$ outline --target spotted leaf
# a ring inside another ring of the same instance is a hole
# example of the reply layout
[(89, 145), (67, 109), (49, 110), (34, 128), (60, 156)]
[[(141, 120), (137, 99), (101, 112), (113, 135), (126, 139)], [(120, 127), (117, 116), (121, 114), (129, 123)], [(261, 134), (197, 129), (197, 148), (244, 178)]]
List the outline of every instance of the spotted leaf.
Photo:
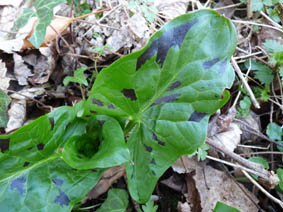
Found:
[(140, 202), (147, 202), (159, 178), (174, 161), (182, 155), (192, 153), (204, 143), (209, 116), (222, 106), (227, 100), (227, 95), (223, 95), (223, 90), (231, 86), (234, 79), (234, 73), (229, 61), (236, 47), (236, 35), (234, 27), (230, 21), (213, 10), (201, 10), (180, 16), (168, 23), (152, 36), (147, 45), (141, 50), (120, 59), (107, 68), (101, 71), (94, 83), (88, 101), (88, 110), (100, 114), (105, 114), (129, 120), (128, 128), (132, 128), (128, 141), (132, 162), (126, 165), (130, 193), (134, 199)]

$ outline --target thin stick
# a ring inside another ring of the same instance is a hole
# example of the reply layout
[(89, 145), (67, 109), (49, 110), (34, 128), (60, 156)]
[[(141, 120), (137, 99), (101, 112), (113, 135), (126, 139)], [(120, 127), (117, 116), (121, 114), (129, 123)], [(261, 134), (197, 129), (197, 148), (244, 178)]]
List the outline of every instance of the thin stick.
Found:
[(251, 53), (246, 55), (235, 57), (234, 58), (235, 60), (240, 59), (248, 58), (256, 55), (262, 54), (262, 51), (258, 51), (260, 52)]
[(278, 28), (282, 28), (283, 27), (274, 21), (267, 15), (262, 11), (260, 11), (260, 14), (266, 18), (272, 25)]
[(220, 159), (207, 155), (206, 158), (219, 162), (223, 164), (229, 165), (229, 166), (242, 169), (250, 173), (254, 174), (258, 176), (262, 174), (251, 169), (245, 167), (238, 164), (236, 164)]
[(253, 14), (251, 8), (251, 1), (253, 0), (248, 0), (246, 1), (247, 3), (247, 15), (248, 19), (252, 18)]
[(269, 151), (265, 151), (263, 152), (257, 152), (243, 153), (239, 155), (244, 156), (257, 155), (264, 154), (272, 154), (283, 155), (283, 152), (273, 151), (274, 152)]
[(262, 24), (254, 22), (248, 21), (234, 20), (231, 19), (232, 22), (237, 23), (247, 24), (251, 25), (255, 25), (269, 28), (276, 30), (282, 33), (283, 33), (283, 30), (279, 28), (265, 24)]
[(282, 209), (283, 207), (283, 202), (280, 200), (274, 197), (268, 192), (249, 175), (245, 170), (241, 170), (246, 177), (259, 189), (265, 194), (268, 198), (277, 203), (281, 206)]
[(257, 101), (252, 91), (244, 77), (239, 67), (234, 58), (233, 56), (231, 59), (231, 61), (233, 66), (236, 72), (242, 81), (244, 86), (246, 89), (253, 103), (253, 104), (256, 108), (260, 108), (260, 106)]
[(237, 7), (243, 4), (244, 3), (238, 3), (234, 4), (222, 7), (216, 8), (212, 8), (217, 11), (217, 10), (221, 10), (229, 8)]

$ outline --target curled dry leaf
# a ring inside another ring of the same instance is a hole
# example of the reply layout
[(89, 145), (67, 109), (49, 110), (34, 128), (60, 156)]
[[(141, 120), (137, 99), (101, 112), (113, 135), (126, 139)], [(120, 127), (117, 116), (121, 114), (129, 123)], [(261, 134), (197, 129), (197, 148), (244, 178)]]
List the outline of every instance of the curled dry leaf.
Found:
[(242, 131), (240, 129), (236, 123), (232, 123), (226, 132), (219, 133), (211, 137), (211, 140), (213, 140), (215, 139), (228, 149), (232, 152), (234, 151), (234, 150), (240, 142), (241, 138)]
[(14, 64), (14, 72), (15, 76), (18, 81), (19, 85), (28, 85), (28, 77), (33, 76), (33, 73), (32, 75), (31, 71), (26, 64), (23, 63), (25, 62), (21, 56), (15, 53), (13, 54)]
[[(31, 48), (35, 48), (34, 47), (28, 39), (31, 37), (38, 23), (38, 19), (34, 17), (29, 20), (27, 24), (24, 28), (24, 33), (22, 29), (19, 31), (16, 39), (3, 41), (0, 42), (0, 49), (8, 53), (12, 53), (14, 51), (21, 51), (25, 49)], [(102, 12), (109, 9), (105, 9), (101, 10), (98, 10), (92, 13), (91, 13), (81, 16), (73, 18), (60, 16), (54, 16), (54, 18), (49, 26), (47, 27), (45, 37), (41, 45), (41, 47), (46, 47), (49, 43), (53, 42), (58, 34), (62, 35), (66, 33), (68, 28), (73, 21), (84, 18), (84, 17)]]
[(9, 132), (16, 129), (21, 127), (22, 126), (23, 126), (26, 116), (26, 100), (21, 100), (13, 99), (11, 103), (11, 106), (8, 112), (9, 120), (7, 126), (8, 127), (4, 130), (7, 132)]
[(241, 211), (257, 212), (258, 210), (251, 200), (245, 195), (248, 194), (250, 198), (252, 198), (254, 202), (258, 203), (259, 201), (254, 195), (254, 194), (249, 191), (244, 187), (240, 185), (245, 192), (245, 194), (238, 186), (228, 175), (209, 166), (201, 167), (203, 166), (197, 166), (195, 175), (193, 178), (195, 182), (196, 187), (200, 195), (201, 207), (203, 212), (212, 211), (218, 201), (224, 202), (224, 203), (236, 208)]
[(170, 20), (182, 14), (185, 14), (187, 10), (190, 0), (166, 0), (168, 1), (161, 0), (157, 0), (155, 1), (154, 2), (154, 6), (158, 9), (159, 13), (160, 13), (165, 16)]
[(0, 60), (0, 89), (4, 90), (4, 91), (8, 89), (10, 81), (10, 78), (6, 77), (7, 69), (5, 63)]
[(125, 175), (126, 171), (124, 166), (116, 166), (114, 167), (113, 167), (104, 172), (103, 175), (100, 180), (96, 185), (87, 195), (82, 201), (84, 203), (89, 199), (95, 199), (102, 194), (106, 192), (111, 187), (113, 183), (120, 178)]

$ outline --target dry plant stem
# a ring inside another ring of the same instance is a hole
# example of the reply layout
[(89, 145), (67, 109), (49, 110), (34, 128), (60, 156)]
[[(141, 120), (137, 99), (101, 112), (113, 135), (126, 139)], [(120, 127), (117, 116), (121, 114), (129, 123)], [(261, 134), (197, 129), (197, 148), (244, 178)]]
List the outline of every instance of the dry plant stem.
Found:
[(244, 3), (238, 3), (234, 4), (222, 7), (216, 8), (212, 8), (217, 11), (217, 10), (221, 10), (229, 8), (237, 7), (243, 4)]
[[(113, 8), (101, 18), (98, 22), (100, 24), (105, 18), (116, 10), (122, 5), (120, 4), (119, 4)], [(96, 25), (93, 26), (86, 32), (81, 36), (84, 37), (92, 31), (95, 26)]]
[[(242, 157), (231, 151), (224, 146), (219, 142), (218, 141), (207, 138), (206, 141), (206, 143), (219, 151), (223, 153), (231, 158), (244, 166), (249, 168), (250, 169), (244, 168), (248, 170), (246, 171), (252, 172), (258, 176), (261, 177), (269, 182), (270, 180), (271, 174), (266, 170), (259, 164), (252, 162)], [(242, 166), (241, 168), (243, 168)]]
[(277, 203), (281, 206), (282, 209), (283, 207), (283, 203), (282, 201), (278, 199), (273, 196), (268, 192), (249, 175), (245, 170), (241, 170), (246, 177), (259, 189), (265, 194), (268, 198)]
[[(50, 26), (53, 31), (58, 35), (56, 36), (59, 36), (68, 47), (73, 54), (75, 55), (76, 54), (74, 50), (64, 38), (60, 33), (58, 33), (56, 29), (50, 24), (49, 26)], [(77, 64), (80, 65), (80, 63), (77, 57), (75, 57)]]
[(5, 90), (8, 92), (14, 93), (24, 97), (31, 100), (32, 101), (33, 101), (40, 105), (44, 108), (48, 108), (51, 112), (53, 110), (52, 106), (50, 106), (46, 105), (38, 100), (35, 99), (24, 94), (22, 94), (19, 92), (18, 92), (11, 90)]
[(251, 8), (251, 1), (253, 0), (246, 0), (247, 4), (247, 15), (248, 19), (252, 18), (253, 14)]
[(278, 31), (282, 33), (283, 33), (283, 30), (280, 28), (279, 28), (265, 24), (262, 24), (254, 22), (249, 21), (235, 20), (231, 19), (231, 21), (235, 23), (239, 23), (251, 25), (256, 25), (258, 26), (270, 28)]
[(211, 160), (216, 161), (223, 164), (236, 168), (238, 168), (244, 170), (248, 172), (256, 175), (259, 176), (262, 174), (251, 169), (249, 169), (245, 167), (238, 164), (235, 164), (221, 159), (213, 157), (208, 155), (208, 156), (205, 157)]
[(259, 52), (251, 53), (246, 55), (235, 57), (233, 58), (236, 60), (240, 59), (249, 58), (253, 56), (262, 54), (262, 53), (260, 50)]
[(269, 98), (268, 100), (272, 102), (278, 106), (279, 106), (282, 111), (283, 111), (283, 105), (280, 104), (273, 100), (274, 99)]
[(272, 140), (271, 139), (260, 132), (255, 130), (248, 125), (248, 124), (243, 121), (239, 119), (234, 119), (235, 121), (240, 123), (244, 125), (245, 125), (246, 129), (244, 130), (250, 133), (258, 136), (264, 139), (269, 141), (270, 142), (275, 144), (283, 148), (283, 144), (281, 144)]
[[(283, 105), (283, 91), (282, 84), (283, 82), (281, 81), (279, 73), (278, 74), (278, 71), (276, 75), (278, 80), (280, 91), (281, 101), (282, 107)], [(283, 110), (281, 110), (281, 111), (283, 115)]]
[(283, 155), (283, 152), (276, 152), (272, 151), (274, 152), (268, 151), (264, 151), (266, 152), (254, 152), (239, 154), (242, 156), (258, 155), (265, 154), (274, 154)]
[(260, 11), (260, 14), (266, 18), (272, 25), (278, 28), (282, 28), (282, 26), (275, 22), (267, 15), (262, 11)]
[(253, 103), (253, 104), (256, 108), (260, 108), (260, 107), (250, 87), (244, 77), (239, 67), (234, 58), (233, 56), (231, 59), (231, 61), (233, 66), (236, 72), (242, 81), (244, 86), (246, 89)]

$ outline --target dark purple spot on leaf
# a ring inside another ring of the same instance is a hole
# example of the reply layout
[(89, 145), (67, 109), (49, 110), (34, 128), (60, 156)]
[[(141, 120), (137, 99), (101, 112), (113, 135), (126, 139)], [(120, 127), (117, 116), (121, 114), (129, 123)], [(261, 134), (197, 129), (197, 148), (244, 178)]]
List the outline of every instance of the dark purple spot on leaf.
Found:
[(224, 74), (224, 73), (226, 70), (228, 64), (228, 60), (226, 59), (220, 63), (220, 67), (218, 72), (220, 75)]
[(170, 85), (169, 91), (172, 91), (177, 88), (181, 85), (181, 82), (179, 81), (174, 82), (171, 86)]
[(62, 185), (64, 181), (62, 179), (54, 178), (53, 177), (52, 182), (57, 186), (61, 186)]
[(53, 117), (49, 117), (49, 119), (51, 126), (51, 130), (53, 130), (54, 126), (54, 118)]
[(25, 162), (24, 165), (25, 168), (27, 166), (31, 163), (29, 162)]
[(216, 58), (214, 59), (203, 63), (203, 67), (204, 69), (208, 69), (218, 62), (219, 60), (219, 58)]
[(68, 197), (65, 193), (66, 192), (64, 192), (60, 190), (60, 194), (57, 196), (56, 197), (55, 201), (53, 202), (60, 204), (60, 205), (62, 208), (65, 204), (67, 207), (70, 201)]
[(165, 146), (165, 142), (159, 141), (158, 140), (158, 144), (162, 146)]
[(123, 89), (122, 92), (125, 97), (131, 99), (133, 101), (137, 100), (137, 99), (134, 89)]
[(155, 177), (156, 175), (156, 174), (153, 170), (152, 173)]
[(24, 177), (19, 177), (17, 178), (12, 181), (10, 186), (11, 190), (15, 189), (18, 190), (18, 191), (21, 195), (25, 193), (24, 184), (26, 182), (26, 178)]
[(152, 133), (152, 139), (158, 142), (159, 145), (165, 146), (165, 142), (160, 141), (157, 137), (155, 133)]
[(106, 120), (98, 120), (99, 125), (102, 127), (104, 125), (105, 121)]
[(92, 103), (95, 104), (100, 107), (104, 106), (103, 102), (101, 102), (101, 101), (94, 98), (92, 98)]
[(1, 152), (3, 153), (7, 150), (9, 150), (10, 139), (0, 139), (0, 144)]
[(90, 118), (92, 116), (90, 115), (86, 115), (86, 118)]
[(91, 109), (90, 113), (95, 114), (96, 114), (96, 112), (92, 110)]
[(70, 125), (70, 123), (67, 124), (65, 129), (67, 129)]
[(151, 164), (154, 164), (155, 166), (156, 162), (154, 158), (153, 158), (151, 162)]
[(37, 149), (39, 150), (43, 150), (44, 149), (44, 145), (45, 144), (41, 143), (37, 145)]
[(188, 121), (200, 122), (207, 114), (202, 112), (196, 112), (196, 111), (192, 113)]
[(93, 169), (90, 171), (94, 172), (97, 172), (97, 169)]
[(151, 44), (138, 59), (137, 61), (136, 70), (140, 69), (140, 68), (146, 61), (152, 57), (157, 53), (156, 62), (162, 67), (167, 55), (169, 49), (174, 46), (178, 46), (180, 48), (188, 31), (194, 24), (198, 22), (198, 21), (199, 20), (195, 19), (190, 22), (182, 24), (176, 27), (170, 29), (164, 32), (163, 33), (160, 37), (153, 41)]
[(114, 105), (112, 104), (110, 104), (106, 107), (108, 107), (108, 109), (115, 109)]
[(181, 94), (173, 94), (168, 96), (162, 97), (160, 98), (155, 101), (151, 106), (152, 106), (164, 103), (172, 102), (177, 100), (177, 97), (181, 96)]
[(144, 146), (146, 150), (146, 151), (151, 152), (152, 152), (152, 148), (151, 147), (144, 144)]

